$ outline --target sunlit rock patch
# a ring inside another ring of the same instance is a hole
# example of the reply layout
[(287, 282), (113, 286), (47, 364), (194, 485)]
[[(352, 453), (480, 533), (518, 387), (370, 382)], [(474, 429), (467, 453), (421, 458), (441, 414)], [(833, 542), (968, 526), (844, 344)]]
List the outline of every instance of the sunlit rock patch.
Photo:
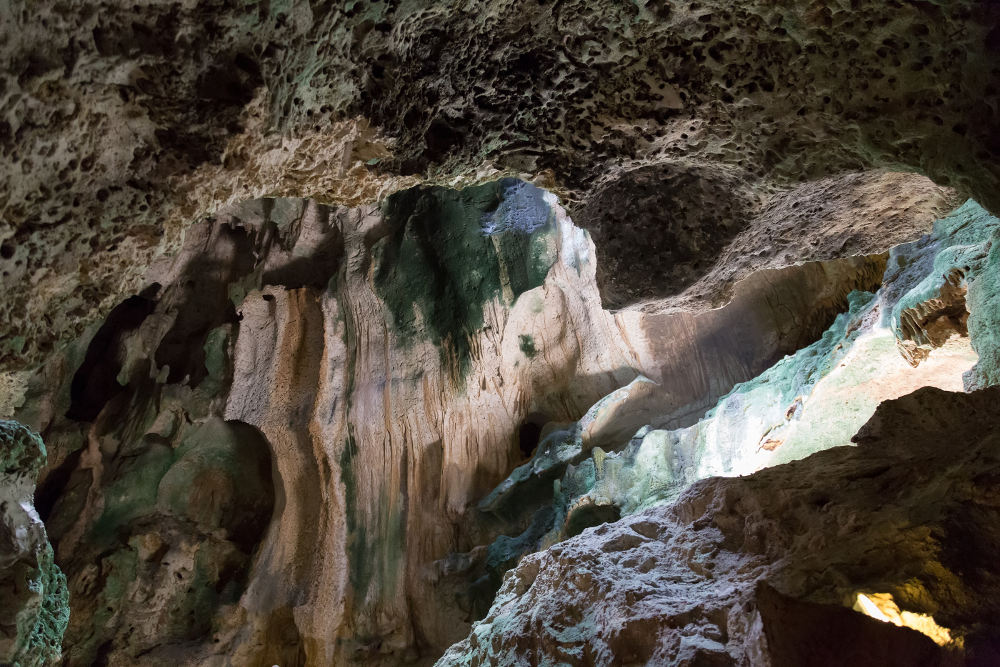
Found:
[[(471, 665), (532, 663), (782, 665), (995, 664), (998, 610), (997, 582), (990, 569), (1000, 541), (995, 481), (1000, 473), (995, 387), (968, 394), (927, 388), (881, 404), (856, 437), (857, 447), (837, 447), (742, 477), (714, 477), (696, 482), (674, 501), (598, 526), (525, 558), (506, 574), (492, 607), (466, 639), (450, 648), (438, 665)], [(907, 627), (899, 627), (851, 610), (859, 592), (888, 594), (910, 623), (934, 635), (933, 639)]]
[(900, 609), (890, 593), (867, 593), (859, 592), (856, 597), (854, 609), (875, 619), (901, 627), (911, 628), (930, 638), (937, 644), (943, 646), (954, 646), (961, 649), (963, 639), (953, 637), (950, 630), (939, 625), (930, 614), (922, 614)]
[[(954, 392), (978, 385), (977, 352), (995, 355), (992, 335), (982, 327), (969, 335), (962, 325), (924, 340), (920, 358), (914, 359), (912, 329), (902, 315), (952, 289), (955, 269), (962, 270), (962, 286), (979, 295), (982, 310), (969, 315), (962, 298), (960, 313), (946, 317), (977, 322), (991, 318), (1000, 301), (987, 266), (987, 250), (1000, 222), (971, 201), (936, 223), (932, 232), (920, 240), (892, 249), (880, 289), (876, 293), (856, 291), (848, 296), (849, 307), (816, 342), (784, 358), (752, 380), (738, 384), (694, 425), (676, 430), (646, 425), (625, 436), (642, 417), (656, 419), (656, 385), (643, 377), (596, 404), (584, 419), (569, 428), (553, 425), (545, 429), (537, 453), (480, 504), (480, 510), (504, 517), (512, 516), (507, 506), (523, 502), (534, 509), (551, 502), (551, 509), (521, 510), (532, 519), (520, 536), (501, 537), (490, 548), (493, 564), (502, 571), (526, 552), (541, 549), (582, 530), (672, 500), (690, 484), (706, 477), (744, 475), (849, 442), (882, 401), (897, 398), (927, 385)], [(587, 435), (590, 424), (603, 422), (618, 428), (618, 435), (592, 443)]]

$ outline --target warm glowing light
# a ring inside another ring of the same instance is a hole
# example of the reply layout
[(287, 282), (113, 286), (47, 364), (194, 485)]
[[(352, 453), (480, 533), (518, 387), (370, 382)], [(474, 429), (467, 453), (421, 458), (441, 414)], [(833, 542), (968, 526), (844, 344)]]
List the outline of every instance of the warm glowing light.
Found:
[(871, 617), (884, 622), (891, 622), (891, 619), (881, 611), (874, 601), (865, 594), (859, 593), (857, 597), (857, 603), (861, 608), (862, 612)]
[(857, 593), (854, 609), (880, 621), (915, 630), (927, 636), (939, 645), (961, 646), (962, 642), (961, 638), (953, 638), (950, 630), (937, 624), (931, 615), (902, 611), (894, 601), (891, 594), (886, 593), (878, 594)]

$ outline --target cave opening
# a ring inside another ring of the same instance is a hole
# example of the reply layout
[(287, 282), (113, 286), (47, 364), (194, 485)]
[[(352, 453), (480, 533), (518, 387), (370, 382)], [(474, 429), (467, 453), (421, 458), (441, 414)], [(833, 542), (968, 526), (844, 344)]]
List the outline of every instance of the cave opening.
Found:
[(567, 519), (564, 530), (566, 538), (572, 538), (582, 533), (585, 529), (595, 527), (607, 523), (613, 523), (622, 518), (621, 510), (616, 505), (604, 505), (588, 504), (573, 510)]
[(521, 461), (532, 458), (539, 444), (543, 429), (545, 425), (549, 420), (547, 416), (538, 412), (534, 412), (525, 417), (518, 429), (517, 434), (517, 443)]

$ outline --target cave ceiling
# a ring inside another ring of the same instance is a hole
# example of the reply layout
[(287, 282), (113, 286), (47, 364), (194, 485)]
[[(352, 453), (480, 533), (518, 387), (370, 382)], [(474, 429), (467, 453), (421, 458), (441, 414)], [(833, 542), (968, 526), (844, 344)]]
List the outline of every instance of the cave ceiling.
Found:
[[(666, 2), (246, 2), (11, 2), (3, 3), (0, 87), (0, 266), (6, 293), (0, 363), (7, 370), (29, 367), (107, 313), (122, 298), (139, 290), (142, 273), (157, 258), (178, 251), (187, 225), (233, 201), (279, 196), (313, 197), (324, 203), (356, 205), (382, 201), (390, 193), (422, 182), (460, 187), (511, 174), (530, 180), (560, 195), (615, 268), (643, 262), (635, 242), (651, 238), (656, 255), (679, 264), (656, 282), (601, 280), (606, 304), (617, 307), (679, 292), (712, 267), (711, 260), (778, 193), (826, 178), (879, 169), (915, 172), (997, 211), (1000, 171), (997, 92), (1000, 85), (1000, 7), (990, 1)], [(650, 184), (662, 180), (673, 186), (650, 193)]]

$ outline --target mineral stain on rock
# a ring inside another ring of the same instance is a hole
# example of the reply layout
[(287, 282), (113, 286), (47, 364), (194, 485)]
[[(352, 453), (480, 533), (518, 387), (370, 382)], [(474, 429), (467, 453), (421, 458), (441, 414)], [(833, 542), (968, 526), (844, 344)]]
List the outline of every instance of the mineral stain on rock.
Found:
[(508, 308), (523, 293), (542, 284), (554, 259), (551, 217), (548, 206), (536, 192), (523, 193), (533, 186), (502, 181), (458, 191), (441, 188), (419, 188), (392, 195), (385, 204), (385, 237), (377, 241), (372, 249), (375, 288), (393, 316), (393, 325), (403, 342), (426, 333), (439, 349), (443, 363), (452, 364), (463, 374), (471, 362), (469, 337), (484, 326), (484, 308), (497, 298)]

